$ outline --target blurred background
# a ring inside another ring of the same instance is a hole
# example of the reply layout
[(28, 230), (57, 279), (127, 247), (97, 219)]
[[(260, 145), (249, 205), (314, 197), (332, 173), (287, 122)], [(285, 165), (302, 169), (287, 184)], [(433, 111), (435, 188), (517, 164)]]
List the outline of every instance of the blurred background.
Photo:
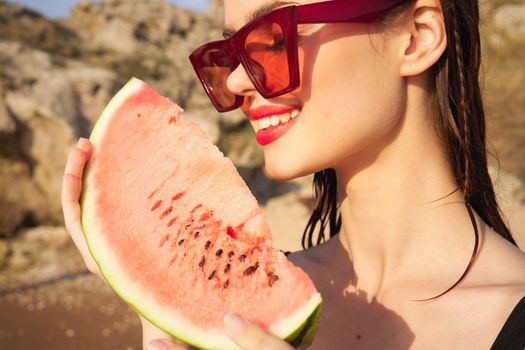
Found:
[[(263, 159), (250, 126), (239, 112), (220, 115), (212, 107), (194, 74), (187, 58), (190, 51), (201, 43), (222, 37), (222, 9), (220, 0), (178, 0), (168, 1), (126, 0), (85, 1), (67, 0), (23, 0), (7, 2), (0, 0), (0, 349), (140, 349), (141, 333), (139, 321), (134, 311), (115, 297), (105, 284), (87, 273), (77, 252), (64, 228), (60, 204), (61, 177), (68, 152), (80, 136), (88, 136), (94, 122), (112, 95), (133, 75), (141, 78), (183, 107), (187, 116), (198, 122), (208, 135), (235, 164), (261, 204), (275, 236), (277, 246), (286, 250), (300, 250), (300, 237), (312, 206), (310, 176), (283, 184), (269, 180), (262, 171)], [(500, 201), (509, 224), (522, 241), (525, 233), (525, 0), (482, 1), (483, 26), (483, 85), (487, 116), (491, 171)]]

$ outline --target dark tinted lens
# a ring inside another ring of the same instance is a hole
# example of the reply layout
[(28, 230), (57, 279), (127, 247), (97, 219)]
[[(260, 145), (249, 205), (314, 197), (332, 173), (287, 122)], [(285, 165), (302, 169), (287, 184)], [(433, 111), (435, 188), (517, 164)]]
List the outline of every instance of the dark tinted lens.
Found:
[(224, 107), (232, 106), (235, 102), (236, 96), (228, 90), (226, 85), (226, 81), (228, 77), (232, 72), (230, 61), (226, 53), (219, 49), (210, 49), (201, 57), (202, 63), (202, 69), (205, 79), (208, 84), (209, 90), (213, 95), (217, 103)]
[(252, 30), (245, 40), (244, 49), (249, 59), (249, 64), (255, 76), (255, 78), (268, 93), (282, 91), (290, 85), (290, 79), (287, 48), (285, 35), (283, 30), (279, 24), (275, 23), (265, 23)]

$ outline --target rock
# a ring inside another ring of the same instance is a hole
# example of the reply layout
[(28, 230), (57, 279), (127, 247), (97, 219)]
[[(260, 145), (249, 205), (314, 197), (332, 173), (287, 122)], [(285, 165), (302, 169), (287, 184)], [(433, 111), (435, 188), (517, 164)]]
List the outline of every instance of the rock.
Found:
[(4, 237), (12, 235), (20, 226), (26, 223), (32, 223), (45, 218), (48, 203), (44, 195), (32, 179), (29, 165), (23, 161), (7, 159), (0, 157), (0, 237)]
[(61, 250), (70, 245), (71, 241), (68, 232), (62, 227), (41, 226), (22, 231), (15, 239), (10, 240), (10, 255), (8, 262), (10, 268), (20, 270), (25, 269), (33, 265), (46, 265), (58, 261), (59, 254)]
[(220, 26), (221, 28), (223, 24), (224, 12), (223, 0), (210, 0), (210, 4), (208, 10), (208, 16), (212, 18), (214, 21), (214, 25)]
[(525, 3), (517, 4), (509, 4), (498, 8), (494, 16), (494, 25), (504, 32), (508, 37), (519, 40), (524, 40), (525, 36)]
[(40, 74), (49, 70), (54, 66), (61, 66), (62, 60), (51, 55), (43, 51), (26, 46), (19, 42), (6, 40), (0, 40), (1, 63), (0, 68), (2, 78), (10, 81), (10, 87), (13, 89), (32, 85), (40, 76)]
[(78, 39), (76, 35), (58, 22), (50, 20), (44, 17), (39, 13), (26, 7), (11, 2), (0, 1), (0, 38), (7, 38), (18, 41), (27, 45), (57, 54), (73, 57), (79, 55)]
[(133, 2), (117, 0), (107, 0), (99, 3), (82, 2), (73, 8), (68, 24), (72, 28), (80, 35), (83, 41), (95, 50), (107, 50), (129, 55), (138, 51), (146, 45), (165, 46), (172, 35), (184, 35), (192, 27), (193, 21), (191, 12), (179, 8), (165, 1), (153, 1), (138, 0)]
[(4, 240), (0, 240), (0, 270), (7, 265), (8, 261), (8, 258), (11, 252), (6, 241)]
[(202, 114), (198, 112), (189, 112), (185, 111), (183, 114), (183, 117), (190, 119), (198, 124), (208, 137), (212, 143), (217, 144), (219, 140), (220, 136), (219, 122), (215, 115), (211, 115)]
[(288, 181), (290, 182), (276, 181), (271, 179), (266, 176), (262, 167), (248, 167), (238, 166), (237, 169), (239, 173), (248, 186), (250, 190), (254, 195), (260, 205), (265, 205), (272, 198), (284, 195), (289, 192), (297, 191), (299, 188), (298, 182)]
[(28, 48), (15, 42), (0, 41), (0, 49), (4, 57), (5, 74), (14, 82), (16, 88), (6, 92), (6, 99), (7, 105), (18, 121), (26, 122), (36, 115), (50, 119), (63, 120), (72, 127), (77, 135), (85, 135), (91, 128), (93, 123), (118, 86), (117, 78), (115, 74), (102, 68), (92, 67), (83, 64), (55, 58), (51, 55), (42, 51)]
[(60, 226), (40, 226), (24, 230), (21, 237), (24, 241), (38, 244), (41, 248), (43, 247), (54, 250), (62, 248), (70, 244), (71, 239), (69, 234), (65, 228)]
[(255, 135), (251, 126), (247, 123), (232, 131), (227, 133), (221, 140), (221, 148), (223, 151), (237, 166), (247, 168), (258, 168), (264, 164), (264, 156), (261, 148), (255, 140)]
[(297, 193), (293, 192), (287, 194), (269, 199), (265, 206), (262, 208), (265, 218), (271, 228), (276, 248), (286, 251), (295, 251), (302, 250), (301, 240), (303, 232), (310, 216), (310, 211), (301, 201)]
[(248, 120), (244, 113), (239, 110), (235, 110), (237, 111), (233, 111), (225, 113), (221, 113), (219, 116), (221, 125), (224, 130), (231, 130), (236, 129), (243, 125), (243, 124), (248, 122)]
[(7, 108), (1, 89), (0, 90), (0, 140), (1, 140), (3, 136), (14, 133), (16, 129), (16, 125), (12, 117)]
[(504, 219), (507, 223), (514, 237), (521, 249), (525, 251), (525, 188), (523, 183), (518, 178), (511, 174), (502, 170), (498, 170), (489, 166), (489, 173), (493, 181), (498, 203), (504, 215)]
[[(120, 84), (115, 74), (102, 68), (92, 67), (80, 63), (56, 59), (51, 55), (41, 51), (28, 48), (18, 43), (0, 41), (0, 47), (7, 70), (6, 74), (15, 82), (16, 88), (5, 92), (5, 103), (13, 117), (21, 126), (15, 145), (10, 147), (20, 152), (17, 156), (20, 161), (27, 162), (27, 174), (18, 179), (0, 182), (0, 191), (8, 192), (13, 201), (17, 197), (12, 192), (12, 184), (20, 182), (20, 186), (27, 186), (27, 180), (31, 180), (36, 199), (41, 203), (43, 194), (44, 201), (38, 210), (31, 206), (22, 209), (18, 215), (13, 215), (8, 224), (4, 225), (1, 230), (6, 235), (6, 230), (16, 228), (28, 215), (41, 224), (62, 224), (62, 214), (60, 204), (61, 176), (69, 150), (79, 136), (88, 136), (95, 121)], [(0, 204), (8, 208), (13, 204), (0, 196)], [(24, 201), (32, 201), (31, 197), (23, 197)]]
[(204, 42), (221, 37), (222, 16), (217, 20), (217, 14), (199, 13), (180, 8), (166, 1), (157, 1), (137, 0), (132, 2), (120, 0), (107, 0), (99, 2), (80, 2), (73, 8), (70, 18), (64, 21), (67, 26), (79, 35), (83, 44), (85, 59), (97, 62), (106, 67), (113, 70), (125, 81), (135, 75), (149, 84), (161, 94), (171, 98), (185, 109), (196, 115), (212, 116), (215, 121), (219, 115), (211, 104), (191, 67), (188, 57), (191, 51)]

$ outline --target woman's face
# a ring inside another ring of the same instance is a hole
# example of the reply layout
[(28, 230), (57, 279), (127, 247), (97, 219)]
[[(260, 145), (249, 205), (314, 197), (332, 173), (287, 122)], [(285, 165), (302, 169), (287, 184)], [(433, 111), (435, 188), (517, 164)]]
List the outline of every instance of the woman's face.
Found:
[[(327, 168), (346, 171), (369, 164), (394, 136), (402, 118), (404, 105), (403, 86), (404, 82), (399, 73), (399, 59), (396, 55), (395, 36), (391, 33), (387, 50), (385, 46), (386, 35), (379, 33), (371, 25), (353, 23), (313, 24), (299, 26), (299, 43), (298, 47), (301, 84), (296, 90), (281, 96), (267, 100), (259, 94), (240, 65), (228, 78), (228, 86), (235, 94), (244, 96), (243, 112), (249, 117), (250, 111), (262, 106), (298, 106), (300, 113), (286, 133), (272, 142), (263, 146), (266, 172), (273, 178), (284, 180), (306, 175)], [(225, 0), (225, 27), (236, 31), (245, 24), (245, 20), (252, 12), (268, 2), (264, 0)], [(258, 121), (250, 120), (255, 132), (261, 129)], [(303, 0), (295, 3), (302, 4), (317, 2)]]

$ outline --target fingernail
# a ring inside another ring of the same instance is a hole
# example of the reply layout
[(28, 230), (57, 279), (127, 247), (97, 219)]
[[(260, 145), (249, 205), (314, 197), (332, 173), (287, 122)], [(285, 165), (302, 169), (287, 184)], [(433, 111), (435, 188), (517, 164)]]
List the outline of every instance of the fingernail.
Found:
[(81, 137), (80, 137), (77, 143), (77, 147), (82, 149), (84, 145), (85, 146), (89, 142), (88, 139)]
[(243, 319), (239, 316), (235, 314), (232, 313), (228, 313), (224, 318), (224, 322), (227, 329), (229, 331), (235, 334), (241, 332), (244, 327), (245, 324)]
[(148, 350), (168, 350), (168, 346), (165, 341), (158, 339), (156, 340), (150, 341), (148, 344)]

